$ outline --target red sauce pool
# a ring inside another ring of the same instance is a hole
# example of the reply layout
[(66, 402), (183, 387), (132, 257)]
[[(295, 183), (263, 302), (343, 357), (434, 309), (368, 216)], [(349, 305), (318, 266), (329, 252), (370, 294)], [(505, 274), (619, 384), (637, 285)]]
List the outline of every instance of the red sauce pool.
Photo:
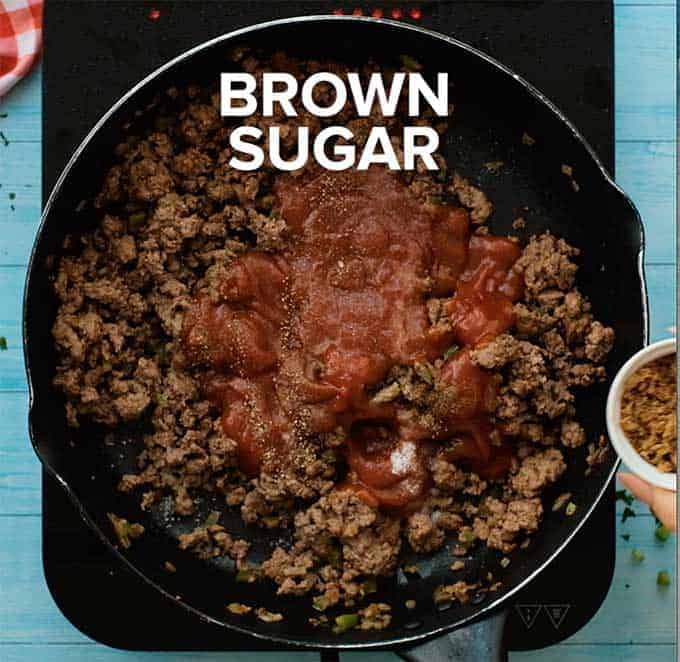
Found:
[[(254, 251), (238, 258), (217, 291), (197, 298), (185, 317), (183, 336), (189, 361), (209, 368), (204, 383), (207, 396), (221, 409), (224, 432), (237, 442), (242, 470), (254, 477), (265, 465), (270, 472), (293, 456), (292, 450), (313, 436), (342, 427), (351, 433), (345, 450), (349, 471), (345, 486), (357, 490), (361, 497), (387, 508), (404, 509), (420, 502), (429, 488), (428, 458), (439, 446), (432, 434), (404, 424), (397, 403), (375, 404), (369, 390), (382, 381), (393, 366), (436, 360), (454, 343), (463, 347), (443, 366), (441, 380), (460, 396), (444, 417), (439, 439), (456, 437), (455, 457), (488, 478), (501, 475), (509, 460), (488, 420), (496, 393), (496, 378), (472, 364), (468, 347), (483, 343), (513, 325), (512, 302), (521, 296), (521, 280), (511, 269), (520, 252), (517, 245), (504, 237), (471, 236), (467, 211), (447, 205), (423, 205), (388, 171), (376, 168), (368, 171), (326, 172), (307, 182), (282, 178), (275, 191), (288, 229), (286, 247), (276, 255)], [(447, 298), (445, 310), (452, 322), (450, 330), (430, 325), (425, 301), (432, 296)]]

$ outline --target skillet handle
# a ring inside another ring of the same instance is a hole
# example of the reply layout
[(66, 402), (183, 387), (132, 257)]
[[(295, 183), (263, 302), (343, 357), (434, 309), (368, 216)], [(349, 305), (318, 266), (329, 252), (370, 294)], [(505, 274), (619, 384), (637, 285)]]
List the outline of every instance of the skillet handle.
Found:
[(503, 633), (508, 612), (506, 608), (488, 617), (411, 649), (394, 651), (402, 658), (410, 662), (507, 662), (507, 652), (503, 645)]

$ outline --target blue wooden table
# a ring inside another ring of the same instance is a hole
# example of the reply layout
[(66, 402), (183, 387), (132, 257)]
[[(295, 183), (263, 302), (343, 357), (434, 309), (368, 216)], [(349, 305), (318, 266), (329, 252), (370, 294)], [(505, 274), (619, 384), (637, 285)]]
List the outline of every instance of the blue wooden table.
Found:
[[(86, 659), (90, 662), (172, 660), (252, 662), (265, 657), (274, 660), (274, 654), (143, 654), (115, 651), (88, 640), (61, 615), (50, 596), (42, 575), (40, 529), (40, 471), (26, 435), (27, 398), (21, 347), (20, 315), (25, 267), (40, 213), (41, 75), (38, 69), (0, 105), (0, 128), (9, 144), (0, 138), (0, 336), (7, 337), (8, 349), (0, 353), (0, 659), (9, 662)], [(638, 205), (645, 223), (648, 242), (646, 269), (651, 306), (651, 333), (653, 341), (674, 334), (675, 326), (676, 6), (673, 0), (617, 0), (615, 11), (616, 68), (616, 177)], [(616, 569), (612, 587), (602, 608), (590, 623), (562, 645), (536, 652), (511, 654), (511, 662), (621, 660), (647, 662), (669, 662), (675, 659), (675, 538), (661, 545), (654, 537), (654, 520), (644, 506), (635, 504), (636, 516), (618, 524)], [(391, 653), (343, 654), (344, 661), (371, 662), (397, 660)], [(674, 584), (667, 590), (657, 588), (656, 575), (661, 568), (671, 571)], [(312, 654), (287, 654), (289, 662), (317, 659)], [(637, 565), (631, 558), (632, 549), (642, 550), (646, 559)]]

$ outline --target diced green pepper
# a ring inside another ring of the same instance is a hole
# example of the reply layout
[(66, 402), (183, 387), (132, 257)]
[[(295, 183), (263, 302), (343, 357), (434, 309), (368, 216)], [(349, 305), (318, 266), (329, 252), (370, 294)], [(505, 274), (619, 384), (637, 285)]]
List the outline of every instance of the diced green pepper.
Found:
[(333, 628), (333, 632), (336, 634), (340, 634), (345, 632), (355, 627), (358, 623), (359, 619), (358, 614), (343, 614), (335, 618), (335, 624), (336, 624)]
[(250, 569), (242, 569), (237, 572), (235, 579), (235, 583), (252, 583), (255, 581), (256, 577), (255, 573)]
[(329, 607), (327, 599), (323, 596), (318, 596), (313, 599), (313, 608), (317, 611), (322, 612), (324, 611)]
[(130, 230), (134, 232), (138, 231), (146, 220), (146, 214), (143, 212), (137, 212), (132, 214), (129, 218), (128, 225)]
[(132, 543), (132, 540), (141, 536), (144, 532), (144, 527), (140, 524), (128, 522), (126, 519), (119, 517), (112, 513), (107, 513), (107, 516), (111, 523), (120, 544), (124, 549), (129, 549)]
[(409, 55), (403, 55), (399, 56), (405, 68), (409, 70), (418, 71), (422, 70), (422, 66), (416, 59)]
[(205, 526), (207, 527), (215, 525), (218, 523), (221, 513), (218, 511), (211, 511), (207, 518), (205, 522)]
[(332, 567), (336, 569), (340, 569), (342, 565), (342, 553), (340, 547), (332, 546), (327, 556), (328, 564)]
[(167, 345), (163, 344), (158, 349), (155, 354), (156, 359), (160, 365), (167, 365), (170, 360), (170, 355), (168, 350)]
[(160, 116), (155, 118), (154, 122), (154, 126), (157, 131), (163, 132), (167, 131), (171, 124), (171, 120), (167, 117)]
[(459, 535), (458, 538), (461, 543), (468, 544), (473, 542), (475, 538), (474, 533), (469, 530), (462, 530)]
[(375, 577), (370, 577), (363, 582), (363, 589), (366, 594), (373, 593), (377, 592), (377, 583)]
[(459, 349), (459, 345), (452, 345), (452, 346), (448, 348), (444, 354), (444, 359), (447, 360), (457, 353)]

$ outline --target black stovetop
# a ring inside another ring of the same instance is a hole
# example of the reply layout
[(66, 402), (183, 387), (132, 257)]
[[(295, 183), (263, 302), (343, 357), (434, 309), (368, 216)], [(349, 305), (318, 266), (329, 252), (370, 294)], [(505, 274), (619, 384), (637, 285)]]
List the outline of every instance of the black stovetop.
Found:
[[(377, 9), (389, 18), (395, 10), (406, 20), (455, 36), (494, 56), (528, 79), (561, 107), (591, 143), (605, 164), (613, 172), (614, 136), (613, 91), (613, 33), (611, 0), (583, 2), (501, 1), (386, 2), (246, 1), (114, 2), (61, 0), (47, 3), (45, 23), (43, 187), (45, 199), (70, 154), (98, 118), (129, 87), (164, 62), (196, 44), (236, 28), (279, 17), (360, 10), (367, 15)], [(43, 479), (43, 550), (45, 574), (54, 599), (71, 622), (90, 637), (115, 647), (151, 650), (262, 650), (282, 648), (201, 622), (164, 598), (125, 569), (86, 527), (61, 489), (45, 475)], [(561, 641), (581, 628), (596, 612), (609, 589), (615, 558), (614, 491), (610, 488), (587, 524), (561, 555), (559, 564), (548, 568), (517, 597), (506, 626), (506, 645), (512, 650), (540, 648)]]

